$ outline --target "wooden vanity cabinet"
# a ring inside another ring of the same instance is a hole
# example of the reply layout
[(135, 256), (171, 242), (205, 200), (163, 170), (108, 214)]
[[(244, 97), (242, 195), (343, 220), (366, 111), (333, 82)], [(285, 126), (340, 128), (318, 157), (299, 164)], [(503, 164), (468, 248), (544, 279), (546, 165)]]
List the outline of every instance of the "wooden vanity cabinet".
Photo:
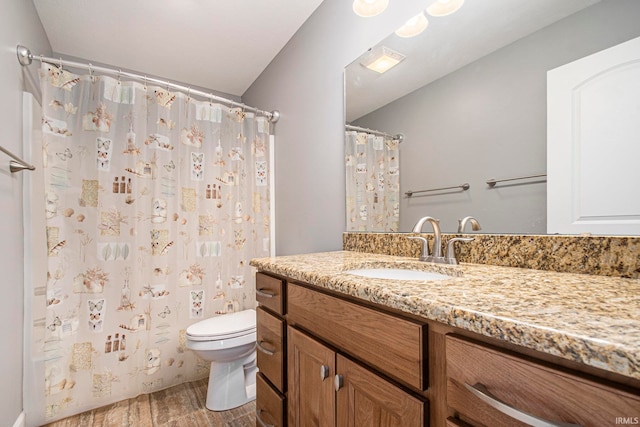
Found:
[[(368, 426), (437, 427), (457, 427), (549, 425), (609, 426), (637, 420), (640, 415), (640, 389), (635, 382), (620, 383), (596, 369), (575, 364), (568, 367), (564, 359), (523, 349), (437, 322), (426, 321), (316, 287), (258, 272), (257, 285), (264, 295), (258, 294), (258, 341), (266, 352), (258, 350), (257, 414), (259, 426), (320, 427)], [(550, 424), (517, 421), (519, 412), (545, 420)], [(479, 396), (478, 391), (493, 397)]]
[(369, 426), (374, 427), (423, 427), (428, 425), (428, 401), (418, 393), (427, 388), (426, 349), (426, 324), (381, 311), (263, 273), (257, 273), (256, 283), (258, 306), (257, 313), (258, 369), (256, 412), (258, 426), (325, 427)]
[[(448, 421), (454, 426), (505, 426), (512, 427), (532, 425), (533, 417), (548, 422), (540, 425), (576, 425), (585, 427), (615, 425), (623, 418), (637, 420), (640, 415), (640, 396), (586, 378), (548, 364), (544, 364), (455, 335), (447, 335), (446, 343), (447, 403), (457, 414), (456, 418)], [(460, 420), (468, 424), (455, 424)]]
[(427, 387), (426, 374), (426, 325), (368, 307), (301, 285), (288, 282), (286, 304), (288, 363), (288, 418), (290, 427), (322, 426), (423, 427), (428, 424), (428, 405), (425, 399), (384, 378), (388, 377), (420, 392)]
[(425, 425), (427, 403), (413, 396), (406, 391), (392, 384), (375, 373), (352, 361), (306, 334), (292, 327), (288, 327), (288, 346), (289, 386), (288, 390), (289, 426), (305, 427), (310, 425), (328, 427), (366, 426), (371, 427), (421, 427)]

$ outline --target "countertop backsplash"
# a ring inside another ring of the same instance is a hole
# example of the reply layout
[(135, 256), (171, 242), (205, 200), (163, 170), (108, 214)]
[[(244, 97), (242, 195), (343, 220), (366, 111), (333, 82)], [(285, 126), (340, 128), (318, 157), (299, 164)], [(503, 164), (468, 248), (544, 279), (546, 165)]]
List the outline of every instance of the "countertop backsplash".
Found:
[[(608, 276), (639, 279), (640, 275), (640, 237), (614, 236), (525, 235), (469, 234), (442, 234), (443, 248), (449, 239), (455, 237), (474, 237), (472, 242), (458, 242), (456, 246), (456, 256), (459, 262), (523, 268), (560, 272)], [(420, 242), (407, 238), (415, 233), (386, 233), (344, 232), (343, 237), (343, 250), (379, 254), (410, 257), (418, 257), (420, 253)], [(433, 233), (420, 233), (428, 239), (430, 248), (433, 241)]]

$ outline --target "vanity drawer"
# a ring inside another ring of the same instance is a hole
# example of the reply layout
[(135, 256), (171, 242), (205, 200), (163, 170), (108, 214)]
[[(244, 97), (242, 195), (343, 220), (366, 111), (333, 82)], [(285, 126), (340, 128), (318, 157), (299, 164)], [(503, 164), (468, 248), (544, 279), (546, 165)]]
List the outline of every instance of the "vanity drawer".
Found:
[(283, 396), (271, 387), (260, 372), (256, 374), (256, 426), (267, 426), (284, 427), (285, 401)]
[(331, 343), (343, 351), (363, 361), (389, 376), (420, 390), (427, 389), (426, 348), (426, 325), (415, 322), (369, 308), (288, 282), (287, 287), (287, 321), (308, 330), (318, 337)]
[(284, 281), (266, 274), (258, 272), (256, 275), (256, 299), (260, 304), (277, 313), (283, 315), (285, 310), (284, 301)]
[(260, 307), (256, 310), (257, 318), (257, 364), (259, 369), (271, 382), (276, 388), (283, 392), (284, 380), (284, 347), (285, 325), (284, 321), (270, 314)]
[(584, 426), (594, 426), (615, 425), (618, 417), (640, 417), (640, 397), (550, 366), (544, 365), (455, 336), (446, 336), (447, 405), (458, 413), (461, 418), (473, 425), (510, 426), (523, 426), (527, 425), (500, 411), (469, 390), (467, 386), (476, 386), (511, 407), (552, 423), (569, 423)]

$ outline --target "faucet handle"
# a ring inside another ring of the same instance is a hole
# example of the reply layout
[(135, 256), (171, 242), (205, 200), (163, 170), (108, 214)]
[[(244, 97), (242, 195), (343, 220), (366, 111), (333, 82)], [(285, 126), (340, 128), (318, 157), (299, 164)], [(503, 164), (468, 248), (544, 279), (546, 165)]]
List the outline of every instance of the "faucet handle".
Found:
[(427, 239), (423, 237), (418, 236), (412, 237), (414, 236), (411, 236), (407, 238), (414, 240), (418, 240), (422, 242), (422, 248), (420, 258), (421, 261), (424, 261), (429, 255), (429, 249)]
[(458, 241), (467, 242), (473, 241), (475, 239), (473, 238), (467, 238), (458, 237), (450, 239), (447, 243), (446, 252), (446, 257), (447, 263), (452, 264), (458, 264), (457, 260), (455, 256), (454, 243)]

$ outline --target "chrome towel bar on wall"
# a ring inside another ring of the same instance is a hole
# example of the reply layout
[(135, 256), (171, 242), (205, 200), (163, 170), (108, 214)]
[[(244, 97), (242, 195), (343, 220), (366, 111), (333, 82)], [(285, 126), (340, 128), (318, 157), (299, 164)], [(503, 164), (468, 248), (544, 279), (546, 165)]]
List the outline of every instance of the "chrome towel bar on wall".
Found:
[(5, 148), (0, 145), (0, 150), (6, 154), (14, 160), (10, 160), (10, 173), (14, 173), (25, 170), (35, 170), (35, 166), (32, 165), (26, 162)]
[(497, 183), (502, 182), (521, 180), (529, 179), (534, 178), (546, 178), (547, 174), (539, 174), (537, 175), (532, 175), (519, 177), (500, 179), (495, 179), (493, 178), (486, 181), (486, 183), (489, 187), (493, 188)]
[(457, 186), (446, 187), (433, 189), (414, 191), (410, 190), (404, 193), (407, 197), (411, 197), (415, 194), (419, 193), (430, 192), (440, 191), (452, 189), (460, 189), (461, 191), (465, 191), (469, 189), (470, 188), (470, 184), (469, 183), (465, 183)]

